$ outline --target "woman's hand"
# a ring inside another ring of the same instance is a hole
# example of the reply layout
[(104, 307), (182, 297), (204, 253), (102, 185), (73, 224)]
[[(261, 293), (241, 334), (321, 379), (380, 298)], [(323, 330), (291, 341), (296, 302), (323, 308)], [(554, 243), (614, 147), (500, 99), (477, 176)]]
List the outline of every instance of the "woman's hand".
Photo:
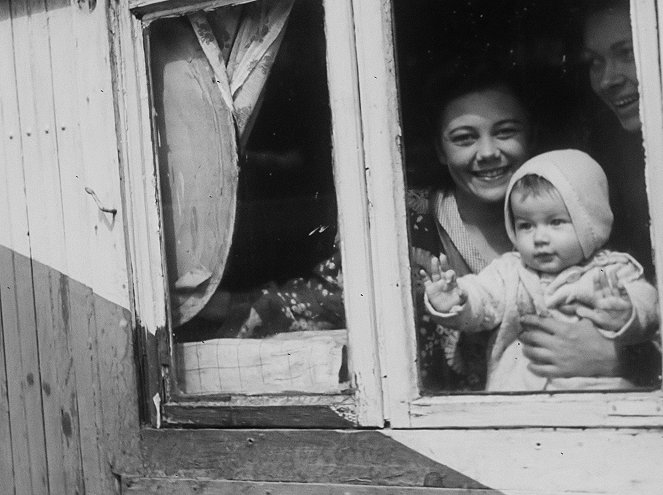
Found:
[(528, 368), (535, 374), (548, 378), (564, 378), (577, 376), (592, 377), (609, 377), (620, 376), (620, 365), (614, 341), (604, 338), (589, 320), (582, 319), (578, 322), (563, 322), (547, 317), (532, 315), (526, 315), (521, 318), (523, 330), (518, 339), (524, 344), (523, 353), (530, 361)]

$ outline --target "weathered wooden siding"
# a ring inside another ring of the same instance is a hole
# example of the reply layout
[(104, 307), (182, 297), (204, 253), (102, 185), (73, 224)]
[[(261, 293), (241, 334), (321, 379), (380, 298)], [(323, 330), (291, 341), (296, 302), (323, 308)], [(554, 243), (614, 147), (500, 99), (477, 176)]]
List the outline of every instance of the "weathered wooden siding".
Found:
[[(121, 207), (120, 181), (109, 58), (109, 35), (105, 5), (94, 2), (59, 0), (4, 0), (0, 2), (0, 224), (0, 330), (0, 477), (3, 493), (30, 494), (105, 494), (120, 491), (113, 473), (126, 461), (131, 465), (132, 442), (137, 442), (137, 397), (129, 307), (128, 278)], [(100, 202), (119, 211), (114, 215), (102, 212), (86, 189), (94, 191)]]
[(4, 493), (29, 494), (104, 494), (117, 492), (115, 473), (138, 471), (136, 457), (138, 438), (137, 397), (130, 318), (127, 310), (98, 296), (88, 287), (42, 264), (0, 246), (1, 307), (0, 364), (0, 440), (3, 446), (0, 455), (0, 476)]
[[(305, 430), (139, 430), (137, 386), (130, 307), (111, 67), (107, 4), (93, 0), (0, 0), (0, 299), (0, 490), (4, 495), (150, 493), (264, 494), (475, 493), (487, 486), (515, 494), (590, 493), (660, 493), (663, 482), (663, 433), (658, 429), (482, 429), (357, 431)], [(102, 205), (118, 209), (117, 215), (101, 212), (85, 187), (93, 189)], [(446, 490), (422, 487), (432, 473), (432, 482)], [(141, 163), (128, 163), (123, 167), (142, 173)]]

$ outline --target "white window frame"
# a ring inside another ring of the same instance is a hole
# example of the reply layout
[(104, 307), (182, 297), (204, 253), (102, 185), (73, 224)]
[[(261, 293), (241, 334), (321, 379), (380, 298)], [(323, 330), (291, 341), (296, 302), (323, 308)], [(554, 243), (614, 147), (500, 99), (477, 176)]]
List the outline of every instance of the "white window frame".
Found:
[[(383, 426), (383, 419), (394, 428), (636, 427), (663, 427), (663, 392), (518, 394), (466, 394), (422, 397), (417, 381), (417, 350), (410, 278), (402, 151), (391, 0), (324, 0), (328, 58), (328, 78), (331, 104), (336, 187), (339, 198), (339, 222), (342, 238), (346, 310), (348, 322), (352, 368), (355, 376), (358, 425)], [(122, 0), (118, 17), (120, 35), (116, 48), (124, 104), (118, 111), (124, 130), (121, 151), (126, 188), (131, 266), (136, 314), (148, 336), (167, 329), (166, 292), (160, 237), (157, 184), (154, 169), (141, 21), (164, 15), (245, 2), (250, 0), (216, 0), (175, 5), (168, 0)], [(632, 20), (640, 89), (643, 130), (647, 159), (646, 176), (649, 199), (663, 196), (663, 170), (649, 164), (663, 163), (663, 105), (660, 57), (663, 47), (658, 37), (658, 25), (663, 25), (663, 12), (657, 15), (656, 0), (632, 0)], [(655, 258), (663, 267), (663, 202), (650, 201)], [(656, 272), (659, 292), (663, 291), (663, 269)], [(158, 421), (158, 406), (151, 409), (153, 424)]]
[[(332, 116), (333, 159), (344, 270), (344, 286), (350, 368), (356, 390), (348, 405), (348, 397), (268, 395), (260, 396), (232, 396), (216, 402), (213, 397), (201, 404), (202, 408), (256, 406), (327, 406), (364, 427), (382, 427), (384, 423), (382, 384), (378, 355), (377, 323), (370, 249), (368, 204), (364, 172), (363, 132), (361, 126), (355, 39), (353, 29), (351, 0), (324, 0), (329, 93)], [(129, 260), (131, 268), (134, 311), (148, 361), (143, 370), (145, 395), (143, 402), (153, 426), (161, 426), (164, 399), (169, 393), (157, 383), (167, 383), (167, 374), (173, 361), (163, 354), (164, 341), (169, 341), (166, 305), (167, 291), (164, 256), (161, 240), (159, 186), (152, 134), (147, 71), (143, 32), (145, 24), (157, 18), (249, 2), (253, 0), (217, 0), (184, 2), (168, 0), (121, 0), (111, 13), (116, 31), (113, 48), (116, 77), (117, 115), (124, 188)]]
[[(384, 372), (388, 379), (385, 387), (386, 409), (392, 428), (587, 427), (642, 427), (663, 426), (663, 393), (659, 390), (651, 392), (570, 393), (513, 395), (501, 394), (471, 394), (436, 396), (421, 396), (416, 384), (416, 342), (407, 258), (407, 246), (402, 159), (400, 145), (401, 135), (394, 58), (391, 0), (353, 0), (357, 36), (358, 58), (368, 186), (371, 205), (371, 241), (377, 248), (373, 250), (376, 285), (380, 291), (377, 306)], [(647, 160), (646, 176), (652, 222), (652, 237), (659, 268), (657, 278), (659, 293), (663, 294), (663, 208), (663, 202), (651, 200), (663, 196), (663, 169), (654, 165), (663, 163), (663, 109), (661, 91), (660, 43), (657, 26), (656, 0), (632, 0), (632, 20), (640, 90), (643, 127)]]

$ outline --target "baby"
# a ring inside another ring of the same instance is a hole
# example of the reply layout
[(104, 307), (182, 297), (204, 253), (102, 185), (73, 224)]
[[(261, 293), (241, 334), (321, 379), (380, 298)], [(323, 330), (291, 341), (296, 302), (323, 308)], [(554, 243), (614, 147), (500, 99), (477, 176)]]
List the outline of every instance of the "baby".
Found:
[[(546, 379), (530, 372), (519, 340), (521, 314), (535, 314), (574, 321), (581, 317), (591, 319), (605, 337), (626, 344), (641, 342), (652, 337), (658, 326), (657, 291), (644, 279), (642, 266), (631, 255), (601, 249), (609, 237), (613, 219), (608, 200), (607, 179), (599, 164), (579, 150), (558, 150), (539, 155), (531, 159), (515, 172), (507, 188), (505, 207), (506, 230), (516, 249), (499, 257), (478, 274), (457, 278), (448, 267), (445, 255), (433, 259), (430, 275), (422, 271), (426, 291), (425, 302), (428, 311), (444, 325), (462, 331), (495, 330), (489, 351), (487, 391), (508, 391), (611, 389), (633, 388), (633, 384), (622, 378), (588, 378), (582, 377)], [(575, 305), (575, 314), (570, 316), (558, 309)]]

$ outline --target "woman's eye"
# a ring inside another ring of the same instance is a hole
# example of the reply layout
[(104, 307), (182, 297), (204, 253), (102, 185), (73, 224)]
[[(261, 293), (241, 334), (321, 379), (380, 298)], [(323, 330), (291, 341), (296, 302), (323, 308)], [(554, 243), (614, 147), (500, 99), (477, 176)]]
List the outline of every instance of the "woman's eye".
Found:
[(586, 63), (590, 70), (596, 71), (600, 70), (603, 66), (604, 62), (603, 58), (593, 55), (585, 55), (582, 60)]
[(495, 132), (495, 136), (499, 139), (509, 139), (515, 136), (520, 133), (521, 129), (518, 127), (505, 127), (499, 129)]
[(450, 137), (451, 142), (459, 146), (468, 146), (472, 144), (476, 141), (476, 137), (472, 134), (468, 133), (464, 133), (462, 134), (455, 134)]
[(620, 59), (624, 61), (628, 61), (629, 62), (634, 60), (634, 55), (633, 48), (629, 46), (625, 46), (620, 49), (617, 54)]

